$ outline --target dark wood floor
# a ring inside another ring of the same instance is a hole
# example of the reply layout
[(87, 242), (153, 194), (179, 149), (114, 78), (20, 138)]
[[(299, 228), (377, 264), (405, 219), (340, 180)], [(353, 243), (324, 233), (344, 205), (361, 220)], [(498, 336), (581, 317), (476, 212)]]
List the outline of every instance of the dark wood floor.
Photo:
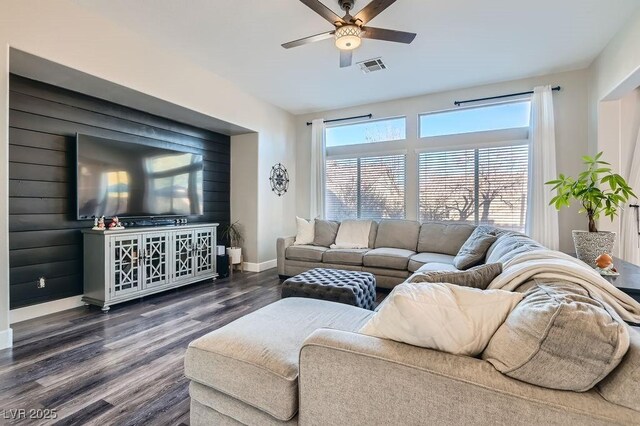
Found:
[[(113, 307), (106, 315), (96, 308), (79, 308), (13, 325), (15, 340), (14, 348), (0, 351), (0, 423), (77, 425), (134, 424), (150, 424), (169, 425), (188, 424), (189, 410), (188, 383), (183, 374), (183, 356), (189, 342), (246, 314), (280, 299), (280, 281), (274, 270), (261, 273), (237, 273), (231, 278), (191, 286)], [(49, 421), (24, 420), (16, 422), (4, 417), (11, 417), (9, 410), (38, 408), (56, 409), (57, 419)]]
[[(183, 356), (189, 342), (242, 316), (280, 298), (280, 281), (275, 269), (260, 273), (236, 273), (230, 278), (193, 285), (136, 301), (114, 306), (107, 315), (96, 308), (78, 308), (13, 325), (15, 341), (14, 347), (0, 352), (0, 424), (117, 425), (149, 424), (168, 425), (189, 424), (188, 382), (183, 373)], [(56, 409), (57, 418), (51, 420), (11, 419), (11, 410), (25, 409), (28, 417), (30, 409)]]

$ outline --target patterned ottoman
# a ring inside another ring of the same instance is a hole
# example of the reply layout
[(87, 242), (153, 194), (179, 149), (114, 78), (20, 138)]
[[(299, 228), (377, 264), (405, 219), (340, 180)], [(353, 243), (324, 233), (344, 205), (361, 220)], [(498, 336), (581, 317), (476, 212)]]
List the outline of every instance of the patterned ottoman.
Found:
[(319, 268), (315, 268), (288, 279), (282, 285), (282, 298), (291, 297), (302, 297), (319, 299), (352, 305), (373, 311), (376, 298), (376, 283), (374, 275), (370, 273), (353, 271)]

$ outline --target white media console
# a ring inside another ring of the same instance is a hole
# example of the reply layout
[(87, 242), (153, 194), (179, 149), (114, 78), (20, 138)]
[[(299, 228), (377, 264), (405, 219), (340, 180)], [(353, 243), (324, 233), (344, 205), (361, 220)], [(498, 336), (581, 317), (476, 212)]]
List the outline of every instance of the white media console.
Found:
[(141, 228), (131, 228), (119, 230), (84, 230), (84, 295), (82, 300), (86, 303), (100, 306), (104, 312), (108, 311), (111, 305), (192, 283), (216, 278), (216, 233), (218, 224), (192, 224), (188, 225)]

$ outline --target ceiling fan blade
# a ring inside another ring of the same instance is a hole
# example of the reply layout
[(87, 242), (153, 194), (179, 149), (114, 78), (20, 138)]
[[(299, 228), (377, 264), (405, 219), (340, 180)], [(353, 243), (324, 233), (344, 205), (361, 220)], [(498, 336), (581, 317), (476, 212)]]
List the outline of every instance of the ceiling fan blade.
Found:
[(352, 55), (353, 51), (351, 50), (341, 50), (340, 53), (340, 68), (348, 67), (352, 65)]
[(409, 44), (413, 41), (417, 34), (413, 33), (406, 32), (372, 27), (362, 27), (363, 33), (362, 31), (361, 37), (364, 38), (374, 39), (387, 41), (403, 43)]
[(282, 44), (285, 49), (289, 49), (295, 47), (327, 39), (332, 38), (335, 32), (336, 31), (330, 31), (328, 32), (322, 33), (314, 35)]
[(360, 20), (361, 24), (359, 25), (364, 25), (374, 18), (394, 3), (397, 0), (373, 0), (366, 6), (355, 15), (354, 20)]
[(299, 0), (303, 3), (332, 24), (340, 23), (344, 24), (343, 19), (337, 15), (330, 9), (323, 4), (318, 0)]

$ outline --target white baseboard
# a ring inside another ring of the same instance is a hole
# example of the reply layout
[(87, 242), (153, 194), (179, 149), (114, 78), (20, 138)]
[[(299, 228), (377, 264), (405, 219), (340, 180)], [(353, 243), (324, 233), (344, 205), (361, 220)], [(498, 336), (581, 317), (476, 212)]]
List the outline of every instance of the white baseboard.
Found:
[(13, 346), (13, 331), (10, 327), (8, 329), (0, 331), (0, 350), (2, 349), (9, 348)]
[(74, 296), (67, 298), (53, 301), (11, 310), (10, 311), (10, 322), (11, 324), (59, 312), (85, 305), (81, 300), (82, 296)]
[(260, 263), (256, 263), (244, 262), (243, 267), (244, 270), (250, 272), (260, 272), (277, 267), (277, 259), (273, 259), (268, 261)]

